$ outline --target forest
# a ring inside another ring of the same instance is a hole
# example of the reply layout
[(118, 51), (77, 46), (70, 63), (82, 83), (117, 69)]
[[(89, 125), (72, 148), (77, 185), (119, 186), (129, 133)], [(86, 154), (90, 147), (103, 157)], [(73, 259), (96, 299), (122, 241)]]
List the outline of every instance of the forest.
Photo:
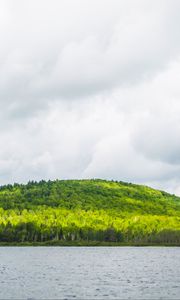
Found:
[(97, 179), (90, 180), (64, 180), (44, 181), (36, 182), (32, 181), (25, 184), (17, 184), (0, 186), (0, 243), (27, 243), (62, 242), (82, 242), (89, 244), (94, 241), (118, 244), (124, 243), (133, 244), (149, 244), (180, 245), (180, 198), (160, 190), (156, 190), (146, 186), (116, 181), (109, 181)]

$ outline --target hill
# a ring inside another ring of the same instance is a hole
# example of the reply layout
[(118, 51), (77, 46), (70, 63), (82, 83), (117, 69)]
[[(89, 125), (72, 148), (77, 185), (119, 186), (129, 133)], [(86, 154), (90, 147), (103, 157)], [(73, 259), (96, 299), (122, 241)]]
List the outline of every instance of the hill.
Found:
[(162, 191), (156, 190), (146, 186), (122, 182), (101, 180), (60, 180), (50, 181), (30, 182), (26, 185), (22, 184), (6, 185), (0, 187), (0, 242), (40, 242), (51, 241), (55, 242), (64, 241), (94, 241), (103, 242), (147, 244), (153, 243), (168, 244), (180, 244), (180, 198)]

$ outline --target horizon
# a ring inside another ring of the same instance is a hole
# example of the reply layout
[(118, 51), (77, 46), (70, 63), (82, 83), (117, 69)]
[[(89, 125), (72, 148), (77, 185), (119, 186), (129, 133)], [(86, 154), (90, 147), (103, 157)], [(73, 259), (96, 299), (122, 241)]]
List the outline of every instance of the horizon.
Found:
[(137, 186), (141, 186), (148, 187), (148, 188), (162, 192), (164, 192), (168, 194), (170, 194), (174, 196), (179, 197), (179, 195), (171, 193), (168, 192), (168, 191), (156, 188), (153, 187), (145, 184), (142, 184), (134, 182), (130, 182), (119, 180), (110, 179), (100, 178), (77, 178), (61, 179), (58, 178), (54, 179), (45, 179), (47, 180), (41, 179), (37, 181), (35, 180), (29, 180), (26, 182), (16, 182), (5, 184), (0, 184), (0, 188), (5, 187), (11, 185), (11, 186), (18, 185), (23, 185), (25, 186), (29, 184), (30, 183), (34, 184), (38, 184), (41, 182), (46, 182), (63, 181), (103, 181), (119, 183), (132, 185)]

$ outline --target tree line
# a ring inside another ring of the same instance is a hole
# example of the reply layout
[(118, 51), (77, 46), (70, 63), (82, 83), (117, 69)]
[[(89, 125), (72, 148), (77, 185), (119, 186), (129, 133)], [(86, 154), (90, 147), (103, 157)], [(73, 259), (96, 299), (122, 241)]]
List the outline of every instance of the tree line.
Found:
[(119, 242), (135, 242), (180, 244), (180, 198), (176, 196), (144, 186), (121, 182), (101, 180), (93, 179), (95, 180), (63, 180), (32, 182), (25, 184), (17, 184), (0, 186), (0, 242), (23, 242), (68, 241), (96, 241)]

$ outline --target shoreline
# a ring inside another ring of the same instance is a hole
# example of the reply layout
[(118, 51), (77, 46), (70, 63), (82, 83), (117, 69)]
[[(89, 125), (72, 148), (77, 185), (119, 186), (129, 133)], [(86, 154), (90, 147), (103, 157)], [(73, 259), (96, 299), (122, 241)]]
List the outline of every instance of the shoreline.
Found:
[(46, 246), (51, 247), (51, 246), (60, 247), (180, 247), (180, 243), (149, 243), (141, 242), (143, 243), (123, 242), (109, 242), (89, 241), (62, 241), (47, 241), (45, 242), (0, 242), (0, 247), (35, 247), (39, 246), (42, 247)]

